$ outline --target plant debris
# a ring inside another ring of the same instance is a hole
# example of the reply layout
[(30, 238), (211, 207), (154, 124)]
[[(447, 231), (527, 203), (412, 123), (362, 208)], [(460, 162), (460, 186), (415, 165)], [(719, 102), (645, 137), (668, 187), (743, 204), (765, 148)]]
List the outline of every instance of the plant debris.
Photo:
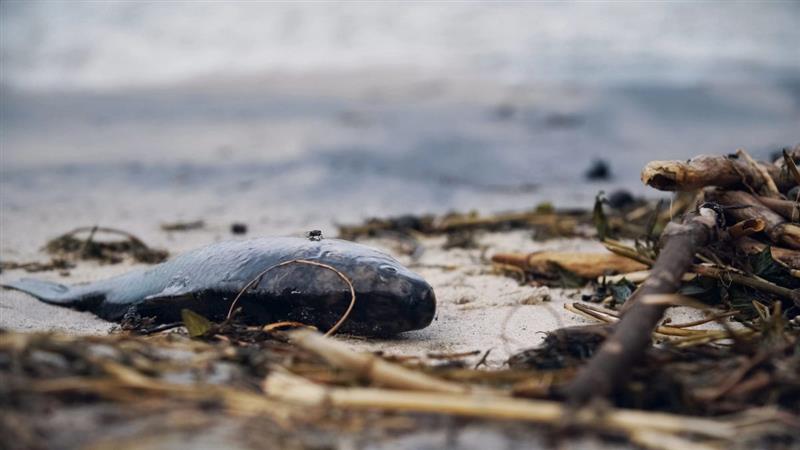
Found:
[(4, 261), (0, 262), (0, 272), (7, 270), (16, 270), (21, 269), (30, 273), (56, 270), (65, 271), (75, 267), (75, 263), (67, 259), (55, 257), (48, 262), (28, 262), (22, 263), (10, 261)]
[(202, 229), (205, 227), (205, 222), (202, 220), (194, 220), (196, 221), (177, 222), (165, 223), (161, 224), (161, 229), (165, 231), (173, 232), (178, 231), (188, 231)]
[(581, 209), (556, 209), (549, 203), (543, 203), (528, 211), (500, 213), (486, 216), (473, 212), (453, 212), (439, 216), (431, 215), (407, 215), (385, 218), (371, 218), (359, 225), (339, 225), (339, 238), (353, 240), (370, 237), (384, 237), (410, 239), (422, 236), (446, 236), (449, 247), (458, 247), (466, 239), (474, 239), (482, 232), (498, 232), (514, 230), (532, 230), (537, 240), (562, 237), (594, 237), (597, 218), (597, 208), (603, 208), (603, 222), (609, 236), (620, 238), (637, 238), (651, 230), (659, 231), (669, 220), (671, 214), (678, 214), (691, 203), (684, 201), (676, 202), (672, 210), (665, 212), (659, 211), (659, 204), (638, 199), (618, 200), (613, 206), (601, 196), (594, 213)]
[[(513, 357), (509, 369), (489, 370), (453, 363), (477, 354), (432, 355), (432, 362), (422, 359), (397, 360), (350, 350), (348, 346), (309, 330), (285, 333), (265, 327), (243, 326), (235, 321), (214, 325), (190, 312), (188, 323), (200, 324), (193, 339), (183, 327), (143, 337), (124, 333), (90, 337), (0, 332), (0, 404), (4, 412), (0, 427), (18, 448), (80, 448), (105, 442), (109, 436), (160, 446), (189, 422), (200, 426), (192, 432), (213, 440), (212, 430), (224, 425), (241, 431), (254, 423), (269, 430), (270, 439), (295, 439), (295, 448), (315, 448), (309, 438), (320, 433), (332, 439), (392, 429), (399, 420), (405, 433), (455, 427), (429, 417), (469, 417), (480, 421), (482, 433), (510, 422), (536, 424), (558, 430), (567, 419), (584, 430), (605, 438), (626, 438), (641, 444), (640, 434), (651, 430), (680, 443), (701, 445), (709, 439), (723, 444), (744, 446), (766, 441), (795, 443), (795, 432), (797, 383), (791, 376), (798, 363), (795, 349), (787, 344), (755, 360), (726, 360), (724, 350), (704, 365), (690, 366), (695, 353), (708, 359), (705, 345), (686, 350), (670, 349), (648, 358), (648, 365), (638, 369), (623, 398), (627, 408), (607, 407), (601, 416), (586, 413), (569, 420), (566, 409), (548, 387), (572, 378), (578, 366), (595, 352), (606, 331), (601, 327), (568, 328), (551, 333), (542, 349)], [(752, 367), (753, 373), (744, 386), (714, 383), (721, 378), (734, 380), (734, 370), (708, 372), (709, 368)], [(671, 384), (660, 385), (658, 390), (642, 389), (637, 380), (648, 381), (648, 376), (681, 381), (680, 390), (670, 391)], [(133, 425), (153, 414), (166, 428), (143, 425), (148, 433)], [(758, 404), (788, 404), (785, 411), (752, 409), (754, 397)], [(673, 402), (685, 391), (700, 397), (694, 402)], [(57, 419), (59, 414), (72, 414), (66, 431)], [(666, 363), (672, 364), (669, 373), (657, 372)], [(526, 427), (527, 433), (541, 433), (536, 427)], [(513, 441), (530, 439), (518, 433)], [(180, 411), (181, 421), (168, 411)]]
[[(117, 264), (128, 258), (140, 263), (153, 264), (164, 261), (168, 256), (168, 252), (164, 250), (151, 248), (140, 239), (134, 235), (125, 231), (111, 228), (94, 226), (77, 228), (51, 240), (45, 245), (45, 250), (53, 257), (53, 261), (60, 260), (70, 261), (91, 260), (106, 264)], [(122, 239), (110, 240), (100, 240), (97, 235), (107, 235), (122, 236)]]

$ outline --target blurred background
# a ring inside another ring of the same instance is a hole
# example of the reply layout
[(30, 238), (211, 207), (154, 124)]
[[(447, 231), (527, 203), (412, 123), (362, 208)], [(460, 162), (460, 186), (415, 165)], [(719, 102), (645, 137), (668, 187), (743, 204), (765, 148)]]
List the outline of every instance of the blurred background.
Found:
[[(622, 189), (655, 197), (638, 180), (640, 168), (649, 160), (686, 158), (701, 153), (727, 153), (743, 147), (759, 158), (800, 141), (800, 2), (555, 2), (469, 2), (335, 3), (2, 1), (0, 9), (0, 250), (19, 252), (18, 239), (42, 223), (54, 234), (78, 225), (101, 224), (137, 229), (172, 220), (246, 221), (257, 234), (282, 234), (380, 215), (478, 209), (483, 212), (529, 208), (540, 202), (589, 207), (596, 192)], [(589, 181), (584, 175), (595, 160), (608, 162), (610, 177)]]

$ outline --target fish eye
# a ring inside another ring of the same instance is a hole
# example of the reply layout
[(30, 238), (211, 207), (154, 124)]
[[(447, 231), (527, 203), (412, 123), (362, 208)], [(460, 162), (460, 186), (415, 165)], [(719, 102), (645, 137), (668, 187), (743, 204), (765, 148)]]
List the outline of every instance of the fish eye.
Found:
[(386, 264), (379, 266), (380, 271), (388, 275), (389, 274), (393, 274), (397, 273), (397, 268), (391, 265)]

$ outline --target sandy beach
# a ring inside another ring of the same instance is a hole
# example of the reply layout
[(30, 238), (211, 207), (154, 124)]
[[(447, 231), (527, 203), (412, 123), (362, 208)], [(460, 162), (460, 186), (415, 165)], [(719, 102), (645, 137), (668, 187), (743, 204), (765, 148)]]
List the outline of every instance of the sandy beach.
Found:
[[(582, 290), (521, 285), (517, 279), (494, 272), (487, 257), (496, 252), (531, 252), (544, 250), (600, 252), (605, 249), (592, 239), (575, 238), (538, 241), (533, 239), (530, 231), (513, 231), (498, 233), (484, 233), (478, 239), (478, 249), (442, 249), (445, 237), (422, 239), (422, 254), (413, 259), (399, 250), (398, 242), (390, 239), (368, 239), (361, 242), (392, 253), (402, 262), (425, 277), (435, 289), (438, 303), (436, 319), (428, 328), (402, 334), (392, 339), (368, 339), (343, 336), (355, 348), (395, 355), (423, 357), (428, 354), (457, 353), (477, 351), (476, 362), (484, 352), (490, 351), (486, 361), (489, 367), (501, 368), (510, 355), (538, 345), (549, 331), (568, 326), (595, 323), (563, 309), (565, 304), (580, 300)], [(44, 304), (23, 293), (4, 290), (0, 299), (0, 326), (10, 330), (30, 332), (58, 331), (71, 334), (100, 335), (114, 331), (116, 325), (98, 318), (90, 313)], [(93, 262), (83, 262), (66, 274), (55, 272), (28, 274), (21, 270), (9, 270), (0, 274), (0, 283), (30, 276), (66, 283), (76, 283), (95, 280), (123, 273), (138, 266), (130, 263), (103, 265)], [(177, 248), (176, 240), (188, 247), (217, 238), (227, 230), (213, 231), (213, 224), (209, 230), (197, 230), (178, 233), (162, 232), (162, 240), (153, 240), (162, 248)], [(703, 317), (701, 313), (685, 308), (674, 308), (670, 315), (679, 323)]]

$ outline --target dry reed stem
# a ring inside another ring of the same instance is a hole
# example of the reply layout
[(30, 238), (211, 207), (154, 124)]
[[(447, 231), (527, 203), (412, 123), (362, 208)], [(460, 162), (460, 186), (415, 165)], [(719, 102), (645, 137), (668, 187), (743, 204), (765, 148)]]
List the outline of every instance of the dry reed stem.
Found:
[(777, 198), (781, 198), (781, 195), (774, 181), (764, 167), (756, 162), (744, 149), (739, 149), (736, 153), (739, 157), (744, 159), (752, 168), (755, 173), (759, 174), (761, 178), (762, 190), (768, 197)]
[[(280, 372), (274, 372), (266, 378), (263, 387), (267, 395), (271, 398), (307, 407), (331, 408), (357, 410), (375, 410), (442, 414), (496, 420), (517, 420), (558, 426), (565, 421), (567, 409), (558, 402), (539, 400), (522, 400), (489, 395), (441, 393), (413, 391), (396, 391), (373, 388), (349, 388), (327, 387), (313, 383), (301, 377)], [(604, 430), (611, 429), (631, 433), (641, 430), (649, 430), (673, 434), (690, 434), (708, 438), (729, 439), (734, 436), (736, 429), (735, 424), (728, 421), (622, 409), (610, 409), (601, 414), (592, 409), (583, 409), (570, 416), (572, 424)]]
[(311, 330), (298, 330), (288, 333), (292, 343), (321, 357), (334, 367), (352, 372), (376, 384), (397, 389), (405, 389), (449, 393), (464, 393), (470, 391), (471, 387), (466, 385), (450, 382), (388, 362), (372, 354), (355, 352), (346, 345), (338, 341), (331, 339)]
[(585, 278), (595, 278), (605, 273), (626, 273), (646, 269), (645, 265), (630, 258), (612, 253), (574, 252), (542, 251), (528, 254), (514, 253), (499, 253), (492, 256), (492, 262), (516, 266), (533, 272), (545, 274), (553, 272), (552, 263), (560, 267)]
[(737, 239), (748, 236), (763, 231), (766, 227), (766, 223), (761, 218), (752, 218), (750, 219), (742, 220), (731, 226), (727, 230), (728, 233), (731, 239)]
[[(783, 149), (782, 154), (784, 162), (789, 172), (797, 185), (800, 185), (800, 171), (795, 164), (793, 156), (785, 149)], [(799, 153), (796, 148), (792, 153)]]

